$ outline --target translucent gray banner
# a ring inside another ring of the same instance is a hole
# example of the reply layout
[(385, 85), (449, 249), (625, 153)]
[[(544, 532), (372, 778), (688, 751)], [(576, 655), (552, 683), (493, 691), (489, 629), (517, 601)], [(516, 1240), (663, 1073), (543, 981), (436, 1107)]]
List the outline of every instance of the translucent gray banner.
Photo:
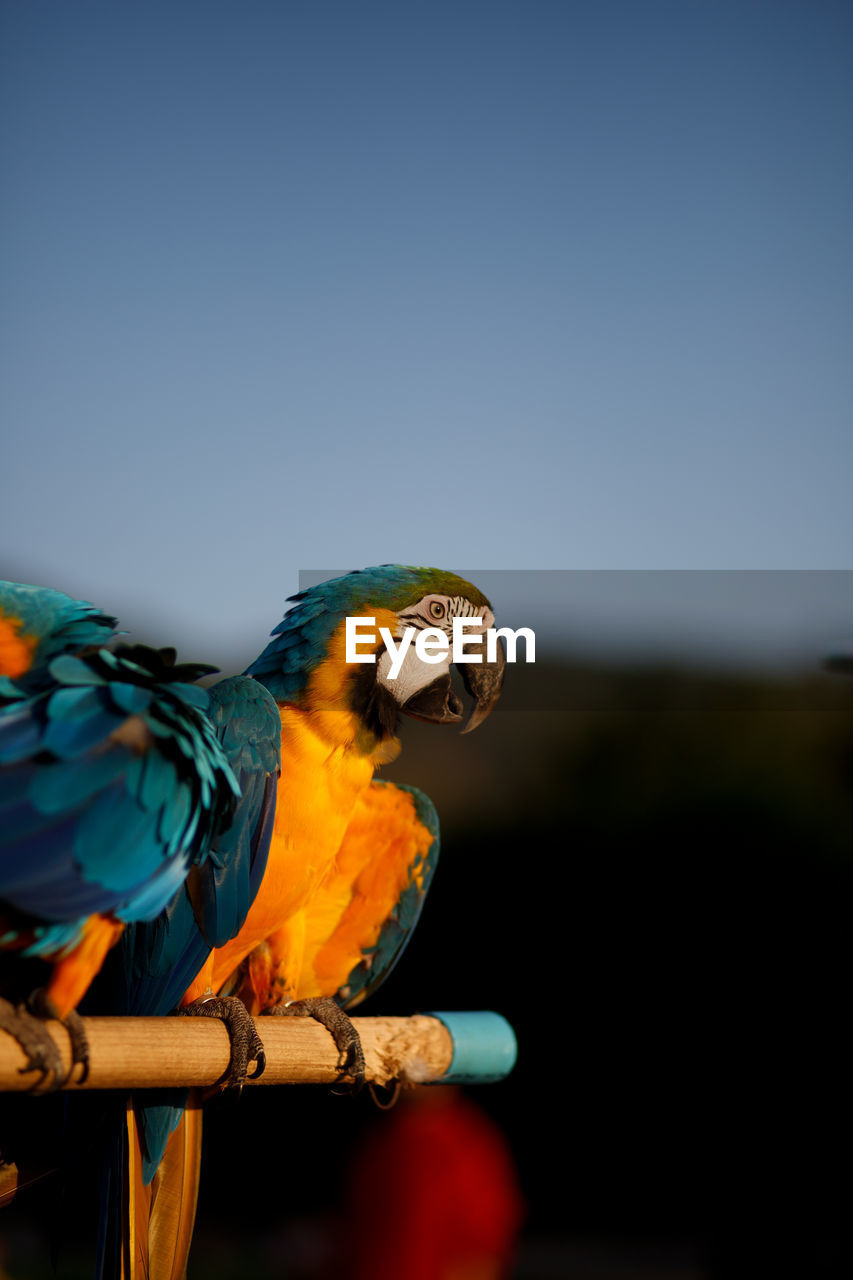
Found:
[[(839, 652), (853, 654), (853, 571), (603, 570), (459, 570), (453, 570), (485, 592), (494, 607), (497, 626), (534, 628), (537, 662), (576, 661), (628, 664), (664, 663), (709, 668), (763, 669), (772, 673), (819, 671), (827, 658)], [(347, 570), (302, 570), (299, 576), (300, 590), (341, 574)]]

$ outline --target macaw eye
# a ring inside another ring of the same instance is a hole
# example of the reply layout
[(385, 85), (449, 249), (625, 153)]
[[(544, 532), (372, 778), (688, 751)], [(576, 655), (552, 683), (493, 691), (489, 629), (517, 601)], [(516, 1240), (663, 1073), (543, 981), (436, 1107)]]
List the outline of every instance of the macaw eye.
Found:
[(440, 601), (431, 601), (428, 611), (431, 618), (435, 620), (439, 620), (445, 617), (446, 611), (446, 605)]

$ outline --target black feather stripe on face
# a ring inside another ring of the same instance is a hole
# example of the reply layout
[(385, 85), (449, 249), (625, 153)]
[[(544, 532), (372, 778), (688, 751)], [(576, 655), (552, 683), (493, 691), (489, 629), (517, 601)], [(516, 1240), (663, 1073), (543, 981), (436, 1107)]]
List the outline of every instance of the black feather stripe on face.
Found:
[(379, 739), (395, 736), (399, 722), (400, 708), (392, 694), (376, 680), (376, 666), (372, 664), (359, 664), (359, 669), (352, 679), (350, 704), (353, 711), (359, 718), (369, 733)]

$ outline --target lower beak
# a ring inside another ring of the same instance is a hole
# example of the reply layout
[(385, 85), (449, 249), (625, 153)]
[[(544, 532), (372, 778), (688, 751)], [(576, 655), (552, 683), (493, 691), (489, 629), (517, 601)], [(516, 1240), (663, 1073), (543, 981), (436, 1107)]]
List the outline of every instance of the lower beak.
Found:
[(462, 720), (463, 707), (461, 701), (451, 687), (451, 676), (447, 672), (409, 698), (401, 708), (404, 713), (420, 720), (438, 724), (457, 723)]
[(461, 733), (468, 733), (475, 729), (487, 718), (499, 699), (505, 674), (506, 661), (502, 642), (499, 637), (495, 659), (489, 662), (484, 653), (482, 663), (460, 663), (463, 682), (467, 691), (475, 700)]

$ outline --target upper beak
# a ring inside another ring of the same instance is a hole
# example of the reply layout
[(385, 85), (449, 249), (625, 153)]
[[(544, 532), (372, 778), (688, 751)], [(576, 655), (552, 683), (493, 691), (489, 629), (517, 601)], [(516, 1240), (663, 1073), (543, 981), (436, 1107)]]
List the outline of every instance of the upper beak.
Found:
[[(469, 733), (488, 716), (500, 696), (506, 664), (502, 640), (492, 663), (483, 655), (483, 662), (461, 662), (462, 681), (474, 702), (461, 733)], [(462, 703), (451, 688), (450, 672), (446, 672), (412, 696), (401, 708), (407, 715), (436, 724), (459, 724), (462, 717)]]
[[(502, 640), (497, 644), (495, 660), (489, 661), (486, 655), (486, 640), (484, 634), (481, 646), (482, 662), (459, 662), (464, 687), (474, 700), (462, 733), (467, 733), (478, 727), (488, 716), (499, 699), (505, 674), (506, 660)], [(463, 719), (463, 704), (451, 687), (450, 671), (446, 671), (411, 697), (402, 706), (402, 711), (415, 718), (441, 724), (458, 723)], [(476, 641), (470, 636), (466, 642), (469, 653), (476, 650)]]
[(461, 733), (467, 733), (475, 729), (487, 718), (499, 699), (504, 678), (506, 662), (502, 640), (499, 638), (494, 661), (488, 662), (484, 651), (482, 663), (460, 663), (463, 682), (467, 691), (475, 700)]

